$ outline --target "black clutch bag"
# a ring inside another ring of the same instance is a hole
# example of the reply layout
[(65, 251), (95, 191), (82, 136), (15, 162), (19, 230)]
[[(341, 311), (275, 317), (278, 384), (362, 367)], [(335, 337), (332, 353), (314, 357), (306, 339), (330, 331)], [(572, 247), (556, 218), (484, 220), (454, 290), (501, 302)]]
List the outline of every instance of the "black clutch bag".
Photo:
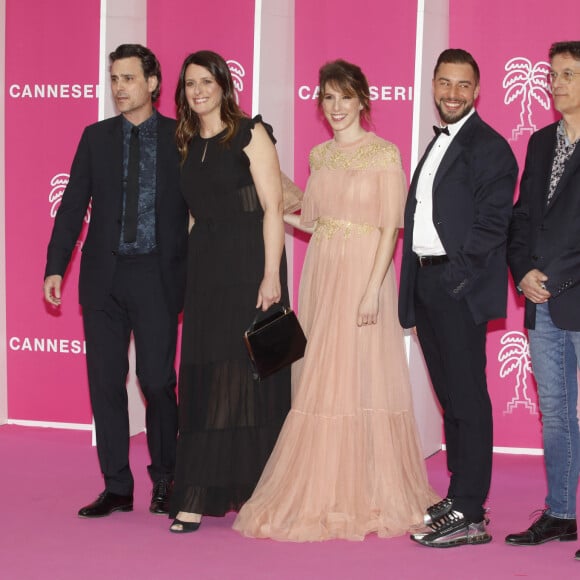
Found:
[(255, 378), (263, 379), (303, 357), (307, 340), (293, 310), (288, 307), (281, 307), (277, 311), (260, 320), (259, 313), (244, 334), (244, 339), (254, 371)]

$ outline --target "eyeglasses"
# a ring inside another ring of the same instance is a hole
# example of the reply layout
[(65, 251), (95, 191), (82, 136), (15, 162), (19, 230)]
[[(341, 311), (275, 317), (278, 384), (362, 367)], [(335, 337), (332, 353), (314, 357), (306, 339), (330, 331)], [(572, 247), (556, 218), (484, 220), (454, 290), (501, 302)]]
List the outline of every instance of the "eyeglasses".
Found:
[(551, 84), (555, 83), (559, 77), (564, 84), (570, 84), (573, 80), (576, 75), (580, 75), (580, 72), (575, 72), (571, 70), (564, 70), (563, 72), (559, 73), (552, 71), (547, 74), (547, 79)]

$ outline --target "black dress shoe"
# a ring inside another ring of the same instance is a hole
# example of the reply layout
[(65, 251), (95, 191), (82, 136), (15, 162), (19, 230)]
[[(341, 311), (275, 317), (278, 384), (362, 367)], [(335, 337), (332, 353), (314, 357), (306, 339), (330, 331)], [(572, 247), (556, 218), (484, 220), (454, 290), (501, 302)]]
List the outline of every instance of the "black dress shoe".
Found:
[(84, 518), (97, 518), (107, 516), (116, 511), (128, 512), (133, 510), (133, 495), (119, 495), (105, 490), (94, 502), (80, 509), (77, 516)]
[(166, 480), (160, 480), (154, 485), (152, 493), (152, 499), (150, 505), (149, 511), (154, 514), (168, 515), (169, 511), (169, 501), (172, 488), (172, 483)]
[(537, 545), (553, 540), (568, 541), (573, 541), (577, 539), (577, 526), (576, 519), (563, 519), (550, 516), (545, 509), (537, 520), (524, 532), (508, 535), (505, 539), (506, 543), (512, 545), (528, 546)]
[(580, 550), (577, 550), (575, 554), (575, 558), (576, 560), (580, 560)]

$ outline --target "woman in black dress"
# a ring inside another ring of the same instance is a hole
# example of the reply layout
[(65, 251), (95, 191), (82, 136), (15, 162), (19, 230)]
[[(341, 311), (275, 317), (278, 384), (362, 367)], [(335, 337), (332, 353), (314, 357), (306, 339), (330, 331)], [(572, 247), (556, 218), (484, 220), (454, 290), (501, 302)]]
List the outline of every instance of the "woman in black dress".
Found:
[(203, 515), (222, 516), (229, 511), (238, 509), (250, 497), (275, 442), (290, 405), (290, 374), (287, 368), (260, 382), (254, 379), (242, 335), (260, 308), (263, 312), (279, 302), (288, 304), (281, 181), (280, 170), (271, 127), (258, 116), (252, 119), (243, 115), (236, 102), (231, 74), (223, 58), (209, 50), (188, 55), (182, 66), (176, 96), (178, 115), (177, 141), (182, 157), (182, 189), (192, 215), (188, 251), (188, 279), (184, 314), (179, 387), (179, 433), (177, 463), (170, 515), (174, 520), (169, 530), (178, 533), (196, 531)]

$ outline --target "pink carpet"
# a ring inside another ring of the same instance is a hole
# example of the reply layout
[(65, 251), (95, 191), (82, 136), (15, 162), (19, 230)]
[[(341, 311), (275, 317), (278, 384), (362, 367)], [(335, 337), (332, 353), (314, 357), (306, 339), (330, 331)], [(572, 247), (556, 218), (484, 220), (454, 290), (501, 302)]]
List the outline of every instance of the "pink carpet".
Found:
[[(533, 548), (509, 547), (502, 542), (505, 534), (527, 528), (529, 513), (541, 506), (545, 493), (545, 483), (541, 457), (496, 455), (490, 499), (492, 544), (443, 550), (428, 549), (413, 543), (406, 537), (382, 540), (372, 536), (359, 543), (340, 541), (311, 544), (290, 544), (264, 540), (244, 539), (230, 529), (234, 514), (224, 518), (205, 518), (199, 533), (177, 536), (168, 532), (168, 518), (148, 514), (150, 484), (146, 475), (147, 453), (144, 435), (133, 438), (131, 459), (136, 482), (134, 513), (120, 513), (98, 520), (84, 520), (75, 516), (78, 508), (94, 499), (102, 490), (95, 450), (90, 446), (90, 433), (2, 425), (0, 429), (1, 501), (0, 540), (0, 578), (8, 580), (68, 579), (146, 580), (191, 578), (201, 580), (319, 580), (428, 579), (462, 580), (527, 578), (531, 579), (580, 578), (580, 562), (572, 558), (580, 542), (553, 542)], [(443, 452), (427, 460), (431, 483), (440, 492), (445, 492), (447, 481)]]

